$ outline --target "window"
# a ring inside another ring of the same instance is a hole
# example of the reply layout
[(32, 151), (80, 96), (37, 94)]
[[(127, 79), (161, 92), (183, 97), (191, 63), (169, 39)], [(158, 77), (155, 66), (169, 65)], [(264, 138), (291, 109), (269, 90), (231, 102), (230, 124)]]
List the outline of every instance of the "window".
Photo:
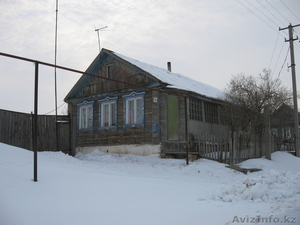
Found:
[(193, 120), (202, 121), (202, 103), (203, 102), (199, 101), (193, 99), (189, 99), (189, 119)]
[(124, 128), (129, 127), (143, 126), (144, 128), (144, 101), (145, 93), (137, 93), (133, 92), (129, 95), (123, 96), (124, 104)]
[(114, 64), (110, 64), (112, 65), (108, 65), (107, 68), (107, 77), (109, 78), (113, 78), (111, 79), (115, 78), (115, 68)]
[(284, 139), (288, 139), (292, 138), (290, 127), (284, 127), (283, 130), (283, 137)]
[(276, 128), (272, 128), (271, 130), (271, 134), (278, 137), (278, 129)]
[(219, 124), (219, 120), (218, 105), (212, 103), (204, 102), (205, 121), (205, 122), (210, 123), (212, 123)]
[(103, 100), (98, 101), (99, 105), (99, 113), (100, 117), (99, 122), (99, 126), (100, 130), (115, 129), (117, 129), (117, 97), (113, 98), (110, 98), (108, 97)]
[(78, 127), (79, 131), (93, 131), (93, 102), (86, 102), (86, 101), (81, 104), (78, 104)]

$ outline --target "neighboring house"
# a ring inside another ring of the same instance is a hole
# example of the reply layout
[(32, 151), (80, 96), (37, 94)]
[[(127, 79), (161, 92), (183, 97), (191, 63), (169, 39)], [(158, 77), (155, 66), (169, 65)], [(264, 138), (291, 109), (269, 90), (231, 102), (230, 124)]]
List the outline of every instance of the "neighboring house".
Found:
[(182, 75), (173, 73), (168, 70), (156, 67), (127, 57), (105, 49), (103, 49), (88, 68), (85, 73), (98, 75), (96, 76), (82, 75), (72, 89), (65, 98), (71, 118), (71, 139), (73, 154), (78, 152), (87, 153), (97, 149), (104, 152), (117, 153), (126, 153), (142, 155), (156, 154), (168, 146), (176, 147), (181, 152), (187, 136), (191, 134), (201, 134), (205, 132), (216, 135), (225, 132), (227, 127), (221, 124), (220, 105), (225, 103), (222, 100), (223, 92), (213, 87), (191, 79)]
[[(272, 114), (271, 119), (271, 130), (274, 135), (280, 138), (284, 141), (288, 142), (289, 141), (293, 141), (295, 132), (295, 130), (294, 109), (290, 106), (286, 104), (283, 104)], [(298, 119), (300, 115), (298, 112)], [(299, 129), (299, 124), (298, 127)]]

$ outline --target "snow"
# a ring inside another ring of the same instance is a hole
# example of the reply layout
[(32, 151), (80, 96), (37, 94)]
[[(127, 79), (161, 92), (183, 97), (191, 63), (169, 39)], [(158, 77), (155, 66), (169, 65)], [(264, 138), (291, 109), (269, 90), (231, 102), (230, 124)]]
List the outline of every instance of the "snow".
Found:
[(154, 66), (122, 55), (114, 52), (115, 55), (132, 64), (138, 67), (144, 71), (152, 75), (161, 81), (165, 83), (169, 84), (168, 87), (194, 92), (204, 96), (213, 98), (218, 99), (224, 99), (224, 92), (214, 87), (209, 85), (192, 79), (183, 75), (177, 73), (173, 73), (165, 69)]
[(99, 225), (104, 224), (115, 225), (182, 224), (196, 225), (203, 224), (296, 224), (300, 225), (300, 159), (287, 153), (279, 152), (272, 153), (272, 161), (262, 158), (245, 161), (240, 165), (250, 168), (263, 168), (260, 172), (245, 174), (226, 168), (224, 164), (205, 159), (201, 159), (186, 165), (185, 160), (175, 159), (160, 159), (158, 155), (142, 156), (103, 153), (97, 150), (88, 154), (78, 153), (75, 158), (59, 152), (38, 152), (38, 182), (32, 182), (33, 170), (33, 152), (0, 143), (0, 225), (46, 225), (61, 224), (84, 225)]

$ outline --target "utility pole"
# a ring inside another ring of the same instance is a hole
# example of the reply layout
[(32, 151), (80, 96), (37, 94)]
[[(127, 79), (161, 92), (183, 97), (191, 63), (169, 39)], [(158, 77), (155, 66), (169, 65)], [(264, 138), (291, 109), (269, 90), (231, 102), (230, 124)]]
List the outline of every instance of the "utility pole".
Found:
[(300, 24), (292, 26), (291, 23), (288, 27), (284, 28), (279, 28), (279, 31), (287, 29), (289, 30), (289, 40), (286, 40), (285, 38), (285, 42), (289, 42), (290, 43), (290, 47), (291, 67), (292, 76), (293, 90), (294, 110), (295, 130), (295, 152), (297, 157), (300, 157), (299, 144), (299, 126), (298, 111), (297, 96), (296, 77), (295, 65), (294, 52), (294, 48), (293, 41), (298, 40), (298, 38), (297, 36), (294, 40), (293, 35), (293, 28), (299, 26), (300, 26)]

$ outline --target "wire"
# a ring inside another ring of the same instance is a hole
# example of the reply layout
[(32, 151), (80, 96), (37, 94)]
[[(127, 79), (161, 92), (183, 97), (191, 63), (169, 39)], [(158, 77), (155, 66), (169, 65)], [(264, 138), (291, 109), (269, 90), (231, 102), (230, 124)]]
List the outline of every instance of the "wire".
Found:
[(281, 55), (281, 53), (283, 49), (285, 42), (284, 43), (283, 41), (282, 46), (279, 53), (276, 63), (274, 69), (274, 73), (277, 67), (278, 62)]
[(244, 0), (254, 8), (268, 19), (274, 24), (276, 25), (274, 26), (278, 26), (276, 23), (267, 16), (261, 11), (247, 0)]
[(272, 12), (258, 0), (257, 1), (258, 3), (270, 13), (273, 17), (277, 19), (277, 21), (278, 21), (282, 24), (284, 24), (281, 20), (276, 17), (277, 16), (272, 13), (274, 12)]
[(4, 39), (0, 40), (0, 42), (2, 42), (15, 37), (25, 32), (31, 28), (41, 20), (45, 17), (52, 13), (52, 11), (48, 13), (39, 19), (29, 27), (26, 29), (17, 34)]
[[(272, 29), (277, 32), (279, 31), (275, 29), (268, 23), (254, 12), (245, 5), (238, 0), (237, 1), (246, 8), (252, 13), (266, 24)], [(253, 4), (251, 4), (246, 0), (251, 6)], [(279, 35), (284, 36), (282, 34)]]
[(290, 48), (289, 46), (287, 53), (283, 64), (279, 72), (278, 77), (279, 78), (283, 68), (286, 62), (288, 54), (290, 50)]
[(90, 34), (94, 37), (96, 36), (92, 33), (82, 25), (75, 21), (67, 17), (61, 13), (60, 12), (58, 13), (67, 19), (75, 23), (83, 28)]
[(300, 20), (289, 8), (282, 0), (279, 1), (292, 13), (295, 17), (296, 18), (300, 21)]
[(269, 61), (268, 69), (270, 69), (270, 66), (274, 56), (275, 51), (277, 46), (279, 34), (279, 30), (278, 33), (275, 45), (273, 51), (270, 62)]
[(60, 108), (67, 103), (64, 102), (63, 104), (58, 107), (56, 108), (58, 109), (55, 109), (47, 113), (46, 113), (42, 115), (47, 115), (55, 111)]
[(281, 12), (276, 9), (272, 4), (268, 2), (268, 0), (265, 1), (275, 10), (289, 23), (290, 21), (282, 14), (281, 13)]

